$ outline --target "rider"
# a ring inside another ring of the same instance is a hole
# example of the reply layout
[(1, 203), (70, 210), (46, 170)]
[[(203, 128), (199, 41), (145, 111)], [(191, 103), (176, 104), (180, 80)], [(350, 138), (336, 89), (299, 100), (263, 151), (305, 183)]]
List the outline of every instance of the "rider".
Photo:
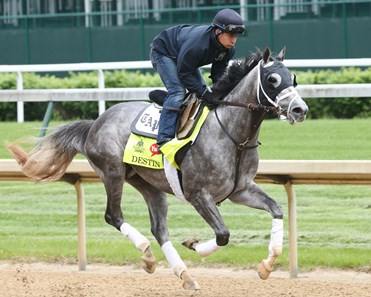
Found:
[(211, 63), (211, 73), (210, 77), (213, 83), (219, 80), (224, 72), (235, 52), (235, 44), (239, 35), (244, 33), (245, 29), (242, 18), (238, 13), (231, 9), (223, 9), (216, 14), (211, 25), (179, 25), (166, 29), (154, 38), (151, 44), (150, 58), (153, 66), (159, 74), (168, 92), (167, 96), (164, 103), (160, 118), (157, 142), (159, 148), (165, 143), (171, 140), (175, 137), (176, 123), (178, 118), (180, 107), (185, 97), (186, 89), (190, 92), (196, 93), (199, 98), (203, 99), (208, 106), (212, 108), (213, 94), (207, 87), (199, 69), (200, 67)]

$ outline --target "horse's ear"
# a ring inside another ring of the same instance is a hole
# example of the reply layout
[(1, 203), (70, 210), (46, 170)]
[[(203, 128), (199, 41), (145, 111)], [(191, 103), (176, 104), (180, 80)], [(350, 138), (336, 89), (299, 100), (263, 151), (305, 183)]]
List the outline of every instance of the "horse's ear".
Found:
[(270, 57), (271, 53), (270, 48), (268, 47), (266, 47), (263, 53), (263, 59), (264, 63), (267, 63)]
[(277, 56), (276, 55), (277, 60), (281, 61), (282, 62), (284, 60), (285, 56), (286, 47), (284, 46)]

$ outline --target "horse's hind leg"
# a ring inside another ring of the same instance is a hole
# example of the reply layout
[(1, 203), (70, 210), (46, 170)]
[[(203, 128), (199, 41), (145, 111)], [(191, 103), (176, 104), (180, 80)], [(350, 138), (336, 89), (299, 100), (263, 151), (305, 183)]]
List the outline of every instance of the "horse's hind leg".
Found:
[(282, 253), (283, 239), (283, 213), (281, 208), (279, 204), (270, 197), (255, 183), (251, 183), (250, 187), (248, 187), (245, 191), (239, 192), (233, 195), (230, 200), (235, 203), (245, 205), (253, 208), (265, 210), (271, 213), (272, 219), (272, 226), (269, 246), (268, 248), (269, 254), (267, 258), (261, 261), (258, 270), (260, 278), (267, 279), (272, 271), (277, 257)]
[(196, 290), (200, 289), (199, 285), (191, 276), (185, 264), (169, 239), (167, 223), (167, 213), (168, 209), (167, 198), (165, 194), (154, 187), (137, 175), (126, 181), (130, 184), (142, 194), (148, 206), (151, 224), (151, 231), (154, 236), (161, 247), (168, 261), (172, 268), (175, 275), (183, 280), (183, 288), (191, 290)]
[(107, 203), (105, 217), (106, 222), (116, 228), (125, 236), (143, 253), (142, 262), (144, 270), (152, 274), (155, 270), (155, 259), (152, 253), (149, 240), (135, 228), (125, 221), (123, 215), (121, 207), (121, 203), (125, 170), (125, 165), (122, 163), (118, 163), (121, 165), (115, 165), (111, 164), (104, 174), (100, 174), (104, 184), (107, 195)]

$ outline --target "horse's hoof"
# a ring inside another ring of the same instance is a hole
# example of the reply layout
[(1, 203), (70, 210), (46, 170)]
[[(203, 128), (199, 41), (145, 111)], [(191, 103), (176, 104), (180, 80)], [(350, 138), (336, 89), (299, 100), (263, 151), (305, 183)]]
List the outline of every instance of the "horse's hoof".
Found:
[(193, 280), (188, 282), (183, 282), (183, 283), (182, 287), (186, 290), (201, 290), (201, 288), (197, 282)]
[(142, 268), (148, 273), (150, 273), (150, 274), (154, 272), (156, 267), (156, 260), (151, 251), (150, 247), (147, 247), (141, 259)]
[(146, 272), (150, 274), (154, 273), (156, 267), (156, 263), (155, 259), (148, 259), (144, 256), (142, 256), (141, 259), (141, 263), (142, 267)]
[(186, 240), (181, 243), (181, 244), (189, 249), (190, 249), (195, 251), (195, 246), (198, 242), (199, 244), (199, 240), (193, 238), (193, 239)]
[(187, 290), (200, 290), (201, 288), (197, 282), (192, 278), (188, 271), (184, 271), (181, 275), (181, 278), (183, 281), (182, 287)]
[(272, 268), (267, 260), (262, 260), (259, 264), (258, 269), (258, 271), (259, 277), (263, 280), (269, 279), (268, 278), (270, 274), (273, 270), (273, 266)]

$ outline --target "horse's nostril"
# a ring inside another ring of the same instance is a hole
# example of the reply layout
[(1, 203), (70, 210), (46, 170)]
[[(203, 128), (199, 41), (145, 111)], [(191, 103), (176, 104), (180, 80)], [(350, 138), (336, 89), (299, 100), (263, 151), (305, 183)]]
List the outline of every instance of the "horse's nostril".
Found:
[(292, 112), (298, 114), (306, 114), (306, 110), (301, 109), (303, 108), (297, 107), (293, 109)]

